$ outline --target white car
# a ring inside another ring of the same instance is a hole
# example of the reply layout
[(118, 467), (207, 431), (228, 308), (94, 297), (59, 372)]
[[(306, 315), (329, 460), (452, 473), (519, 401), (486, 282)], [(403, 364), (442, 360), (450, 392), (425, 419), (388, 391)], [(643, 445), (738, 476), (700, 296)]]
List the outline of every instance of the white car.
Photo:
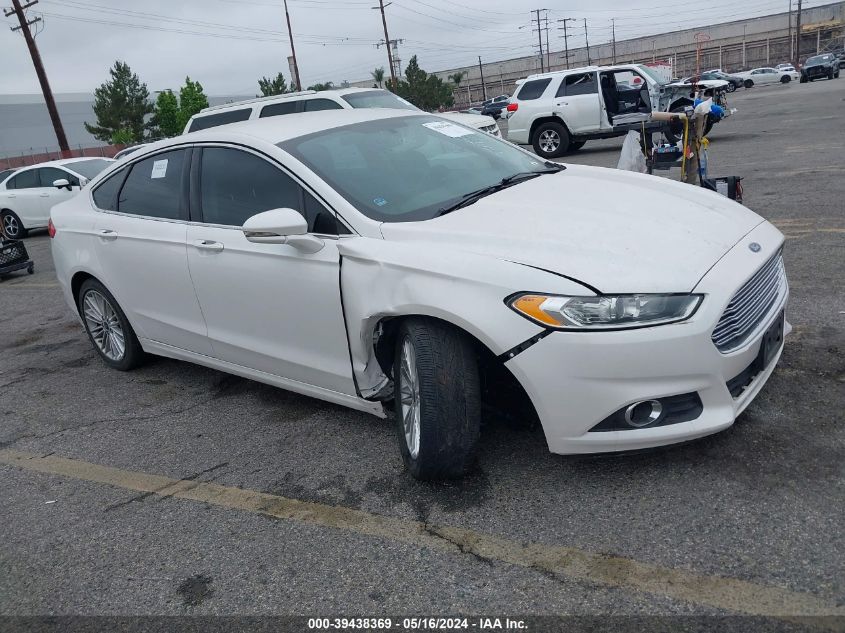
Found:
[(0, 219), (5, 235), (11, 239), (19, 239), (25, 237), (30, 229), (46, 228), (52, 206), (71, 197), (91, 179), (112, 163), (113, 159), (97, 158), (75, 158), (50, 161), (19, 169), (0, 181)]
[(548, 163), (510, 143), (427, 114), (384, 109), (312, 113), (219, 127), (153, 144), (111, 167), (77, 197), (53, 209), (50, 231), (57, 277), (69, 307), (79, 315), (97, 352), (108, 365), (124, 371), (138, 365), (145, 352), (193, 362), (384, 417), (393, 409), (401, 453), (409, 470), (418, 478), (458, 477), (473, 459), (484, 401), (510, 405), (527, 400), (542, 424), (551, 452), (590, 453), (652, 447), (690, 440), (728, 428), (762, 388), (775, 367), (789, 327), (784, 318), (788, 289), (781, 253), (785, 238), (773, 225), (740, 204), (699, 187), (619, 170)]
[(779, 69), (767, 67), (762, 68), (757, 68), (746, 72), (732, 73), (737, 77), (743, 79), (745, 88), (750, 88), (756, 85), (761, 85), (779, 83), (785, 84), (794, 80), (800, 82), (800, 73), (791, 67)]
[[(321, 91), (309, 90), (266, 97), (209, 107), (194, 115), (186, 125), (184, 133), (202, 130), (210, 127), (239, 121), (298, 113), (337, 109), (358, 109), (385, 108), (418, 111), (422, 111), (406, 100), (389, 91), (381, 89), (343, 88)], [(501, 133), (493, 117), (461, 112), (440, 112), (436, 115), (499, 137)]]

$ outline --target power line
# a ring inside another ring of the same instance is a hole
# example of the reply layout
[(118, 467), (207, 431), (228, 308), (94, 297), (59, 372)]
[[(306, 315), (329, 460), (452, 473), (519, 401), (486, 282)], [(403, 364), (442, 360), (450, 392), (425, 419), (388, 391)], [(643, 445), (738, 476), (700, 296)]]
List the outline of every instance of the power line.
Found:
[(4, 12), (6, 18), (14, 15), (18, 18), (19, 26), (11, 27), (11, 31), (21, 31), (27, 44), (38, 78), (53, 127), (63, 156), (69, 155), (70, 149), (58, 112), (52, 92), (42, 60), (29, 26), (43, 20), (39, 16), (31, 20), (27, 19), (24, 10), (38, 3), (38, 0), (31, 0), (22, 6), (19, 0), (12, 0), (13, 9)]
[(564, 18), (562, 19), (556, 20), (564, 25), (558, 29), (563, 31), (564, 42), (565, 48), (565, 64), (567, 69), (570, 69), (569, 62), (568, 35), (567, 30), (567, 22), (572, 21), (576, 21), (576, 18)]

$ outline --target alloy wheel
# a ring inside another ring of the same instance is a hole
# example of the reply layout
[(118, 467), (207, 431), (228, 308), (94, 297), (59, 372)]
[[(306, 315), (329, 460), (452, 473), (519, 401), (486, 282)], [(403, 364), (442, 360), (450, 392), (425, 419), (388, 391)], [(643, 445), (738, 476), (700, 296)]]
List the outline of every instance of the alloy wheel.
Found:
[(419, 453), (420, 442), (421, 410), (418, 373), (416, 367), (416, 361), (414, 348), (410, 338), (405, 338), (403, 342), (400, 361), (399, 386), (402, 417), (406, 444), (411, 457), (415, 459)]
[(553, 130), (546, 130), (540, 134), (539, 141), (540, 148), (546, 153), (552, 153), (556, 151), (560, 145), (561, 141), (559, 134)]
[(126, 349), (124, 332), (116, 311), (107, 298), (96, 290), (91, 290), (85, 294), (83, 301), (83, 315), (91, 337), (101, 353), (107, 358), (113, 361), (119, 361), (123, 358)]
[(14, 239), (18, 237), (20, 232), (20, 226), (17, 219), (12, 215), (8, 214), (3, 216), (3, 230), (6, 236), (11, 239)]

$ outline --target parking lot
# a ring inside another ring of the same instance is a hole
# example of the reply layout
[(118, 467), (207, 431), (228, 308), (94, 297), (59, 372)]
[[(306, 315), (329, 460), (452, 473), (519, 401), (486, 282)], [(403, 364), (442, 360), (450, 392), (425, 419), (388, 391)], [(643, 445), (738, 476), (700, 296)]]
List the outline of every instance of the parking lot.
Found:
[[(738, 113), (716, 126), (711, 136), (710, 174), (744, 176), (745, 204), (778, 226), (786, 236), (785, 257), (792, 295), (787, 316), (793, 326), (780, 365), (761, 394), (730, 430), (689, 444), (630, 455), (573, 458), (548, 454), (541, 430), (490, 419), (483, 429), (478, 466), (463, 482), (423, 485), (404, 473), (391, 422), (197, 366), (159, 358), (128, 374), (103, 365), (59, 294), (45, 232), (26, 239), (37, 273), (11, 276), (0, 284), (3, 331), (0, 335), (0, 467), (4, 490), (0, 498), (0, 614), (456, 615), (461, 614), (735, 614), (845, 616), (845, 541), (842, 528), (845, 385), (845, 79), (743, 90), (729, 96)], [(622, 139), (592, 142), (563, 161), (615, 168)]]

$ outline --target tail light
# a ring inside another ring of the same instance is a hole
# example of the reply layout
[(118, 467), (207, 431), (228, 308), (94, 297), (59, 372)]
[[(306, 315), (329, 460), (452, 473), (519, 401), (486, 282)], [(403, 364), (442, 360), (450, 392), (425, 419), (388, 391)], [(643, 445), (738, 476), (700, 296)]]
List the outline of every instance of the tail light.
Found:
[(518, 107), (518, 103), (509, 103), (506, 108), (508, 112), (513, 112), (517, 111)]
[(54, 224), (53, 223), (51, 217), (48, 222), (48, 232), (49, 236), (51, 239), (55, 237), (56, 233), (57, 232)]

